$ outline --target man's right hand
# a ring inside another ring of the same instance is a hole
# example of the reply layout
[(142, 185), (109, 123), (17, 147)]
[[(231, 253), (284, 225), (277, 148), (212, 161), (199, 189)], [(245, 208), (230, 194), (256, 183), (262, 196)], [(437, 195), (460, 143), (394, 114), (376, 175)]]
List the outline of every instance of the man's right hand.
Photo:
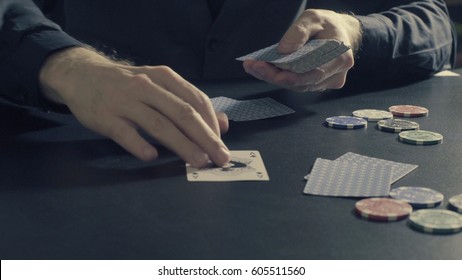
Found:
[(215, 114), (210, 101), (206, 95), (168, 67), (162, 66), (149, 66), (137, 67), (120, 64), (85, 48), (70, 48), (58, 52), (50, 56), (45, 62), (40, 73), (40, 82), (44, 96), (54, 102), (67, 105), (71, 111), (84, 126), (113, 140), (135, 156), (145, 161), (154, 160), (158, 155), (158, 151), (139, 134), (137, 129), (141, 129), (195, 167), (203, 167), (211, 161), (218, 165), (223, 165), (230, 160), (229, 150), (220, 138), (220, 132), (225, 132), (228, 128), (228, 121), (225, 114)]

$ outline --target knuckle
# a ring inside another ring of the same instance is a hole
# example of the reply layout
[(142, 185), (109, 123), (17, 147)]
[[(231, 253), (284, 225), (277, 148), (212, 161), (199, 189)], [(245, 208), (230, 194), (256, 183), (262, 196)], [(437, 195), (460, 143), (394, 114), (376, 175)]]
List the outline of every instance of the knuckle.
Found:
[(202, 94), (198, 93), (200, 94), (195, 94), (195, 102), (197, 106), (197, 108), (203, 108), (212, 107), (212, 104), (210, 100), (205, 94)]
[(314, 17), (318, 17), (319, 12), (317, 11), (319, 10), (313, 9), (305, 9), (307, 10), (303, 11), (302, 15), (303, 17), (307, 17), (311, 18)]
[(151, 81), (148, 75), (146, 74), (136, 74), (132, 76), (131, 76), (129, 80), (130, 85), (134, 87), (144, 87), (150, 85)]
[(190, 104), (186, 103), (180, 107), (178, 114), (179, 118), (179, 121), (184, 122), (189, 122), (193, 120), (197, 117), (198, 113)]
[(168, 126), (168, 122), (166, 118), (160, 115), (159, 115), (150, 120), (149, 121), (149, 128), (153, 134), (157, 134), (158, 132), (166, 130)]
[(313, 9), (308, 9), (303, 12), (301, 17), (309, 19), (311, 23), (320, 23), (325, 21), (325, 17), (327, 12), (328, 12), (327, 10)]
[(295, 22), (291, 27), (291, 31), (292, 35), (297, 36), (301, 36), (307, 33), (307, 28), (303, 22)]
[(158, 75), (161, 75), (166, 78), (176, 78), (177, 76), (176, 72), (175, 72), (168, 66), (165, 65), (155, 66), (154, 68)]

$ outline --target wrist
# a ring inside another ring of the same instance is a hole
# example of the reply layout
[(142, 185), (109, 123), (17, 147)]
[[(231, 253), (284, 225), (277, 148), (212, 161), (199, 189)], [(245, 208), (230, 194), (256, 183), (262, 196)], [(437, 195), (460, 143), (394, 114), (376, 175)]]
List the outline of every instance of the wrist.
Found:
[(45, 98), (57, 104), (66, 104), (66, 94), (73, 91), (71, 89), (78, 87), (78, 82), (79, 72), (81, 72), (83, 67), (89, 63), (112, 64), (110, 60), (102, 56), (91, 50), (80, 47), (73, 47), (55, 52), (46, 59), (39, 73), (39, 80), (42, 93)]
[(344, 15), (346, 22), (345, 26), (348, 30), (348, 34), (350, 34), (350, 42), (351, 46), (350, 46), (352, 50), (354, 55), (356, 56), (359, 51), (361, 47), (362, 41), (362, 25), (359, 19), (356, 18), (354, 14), (350, 13)]

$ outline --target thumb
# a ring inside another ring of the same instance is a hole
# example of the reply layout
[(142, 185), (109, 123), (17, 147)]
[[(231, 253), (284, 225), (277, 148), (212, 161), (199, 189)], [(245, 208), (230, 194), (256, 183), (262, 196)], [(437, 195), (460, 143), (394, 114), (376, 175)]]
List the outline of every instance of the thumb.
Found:
[(294, 24), (292, 24), (283, 36), (279, 42), (277, 50), (281, 53), (285, 54), (293, 52), (304, 46), (307, 41), (309, 40), (310, 34), (309, 30), (302, 21), (297, 20)]

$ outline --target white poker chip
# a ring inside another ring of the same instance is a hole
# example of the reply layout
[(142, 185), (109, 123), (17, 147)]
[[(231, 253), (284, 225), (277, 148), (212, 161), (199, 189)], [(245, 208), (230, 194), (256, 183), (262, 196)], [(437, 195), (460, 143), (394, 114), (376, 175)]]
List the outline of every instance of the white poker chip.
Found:
[(372, 109), (360, 109), (362, 110), (357, 110), (353, 112), (353, 116), (362, 118), (369, 121), (374, 122), (386, 119), (390, 119), (393, 118), (393, 114), (391, 112), (382, 110)]

